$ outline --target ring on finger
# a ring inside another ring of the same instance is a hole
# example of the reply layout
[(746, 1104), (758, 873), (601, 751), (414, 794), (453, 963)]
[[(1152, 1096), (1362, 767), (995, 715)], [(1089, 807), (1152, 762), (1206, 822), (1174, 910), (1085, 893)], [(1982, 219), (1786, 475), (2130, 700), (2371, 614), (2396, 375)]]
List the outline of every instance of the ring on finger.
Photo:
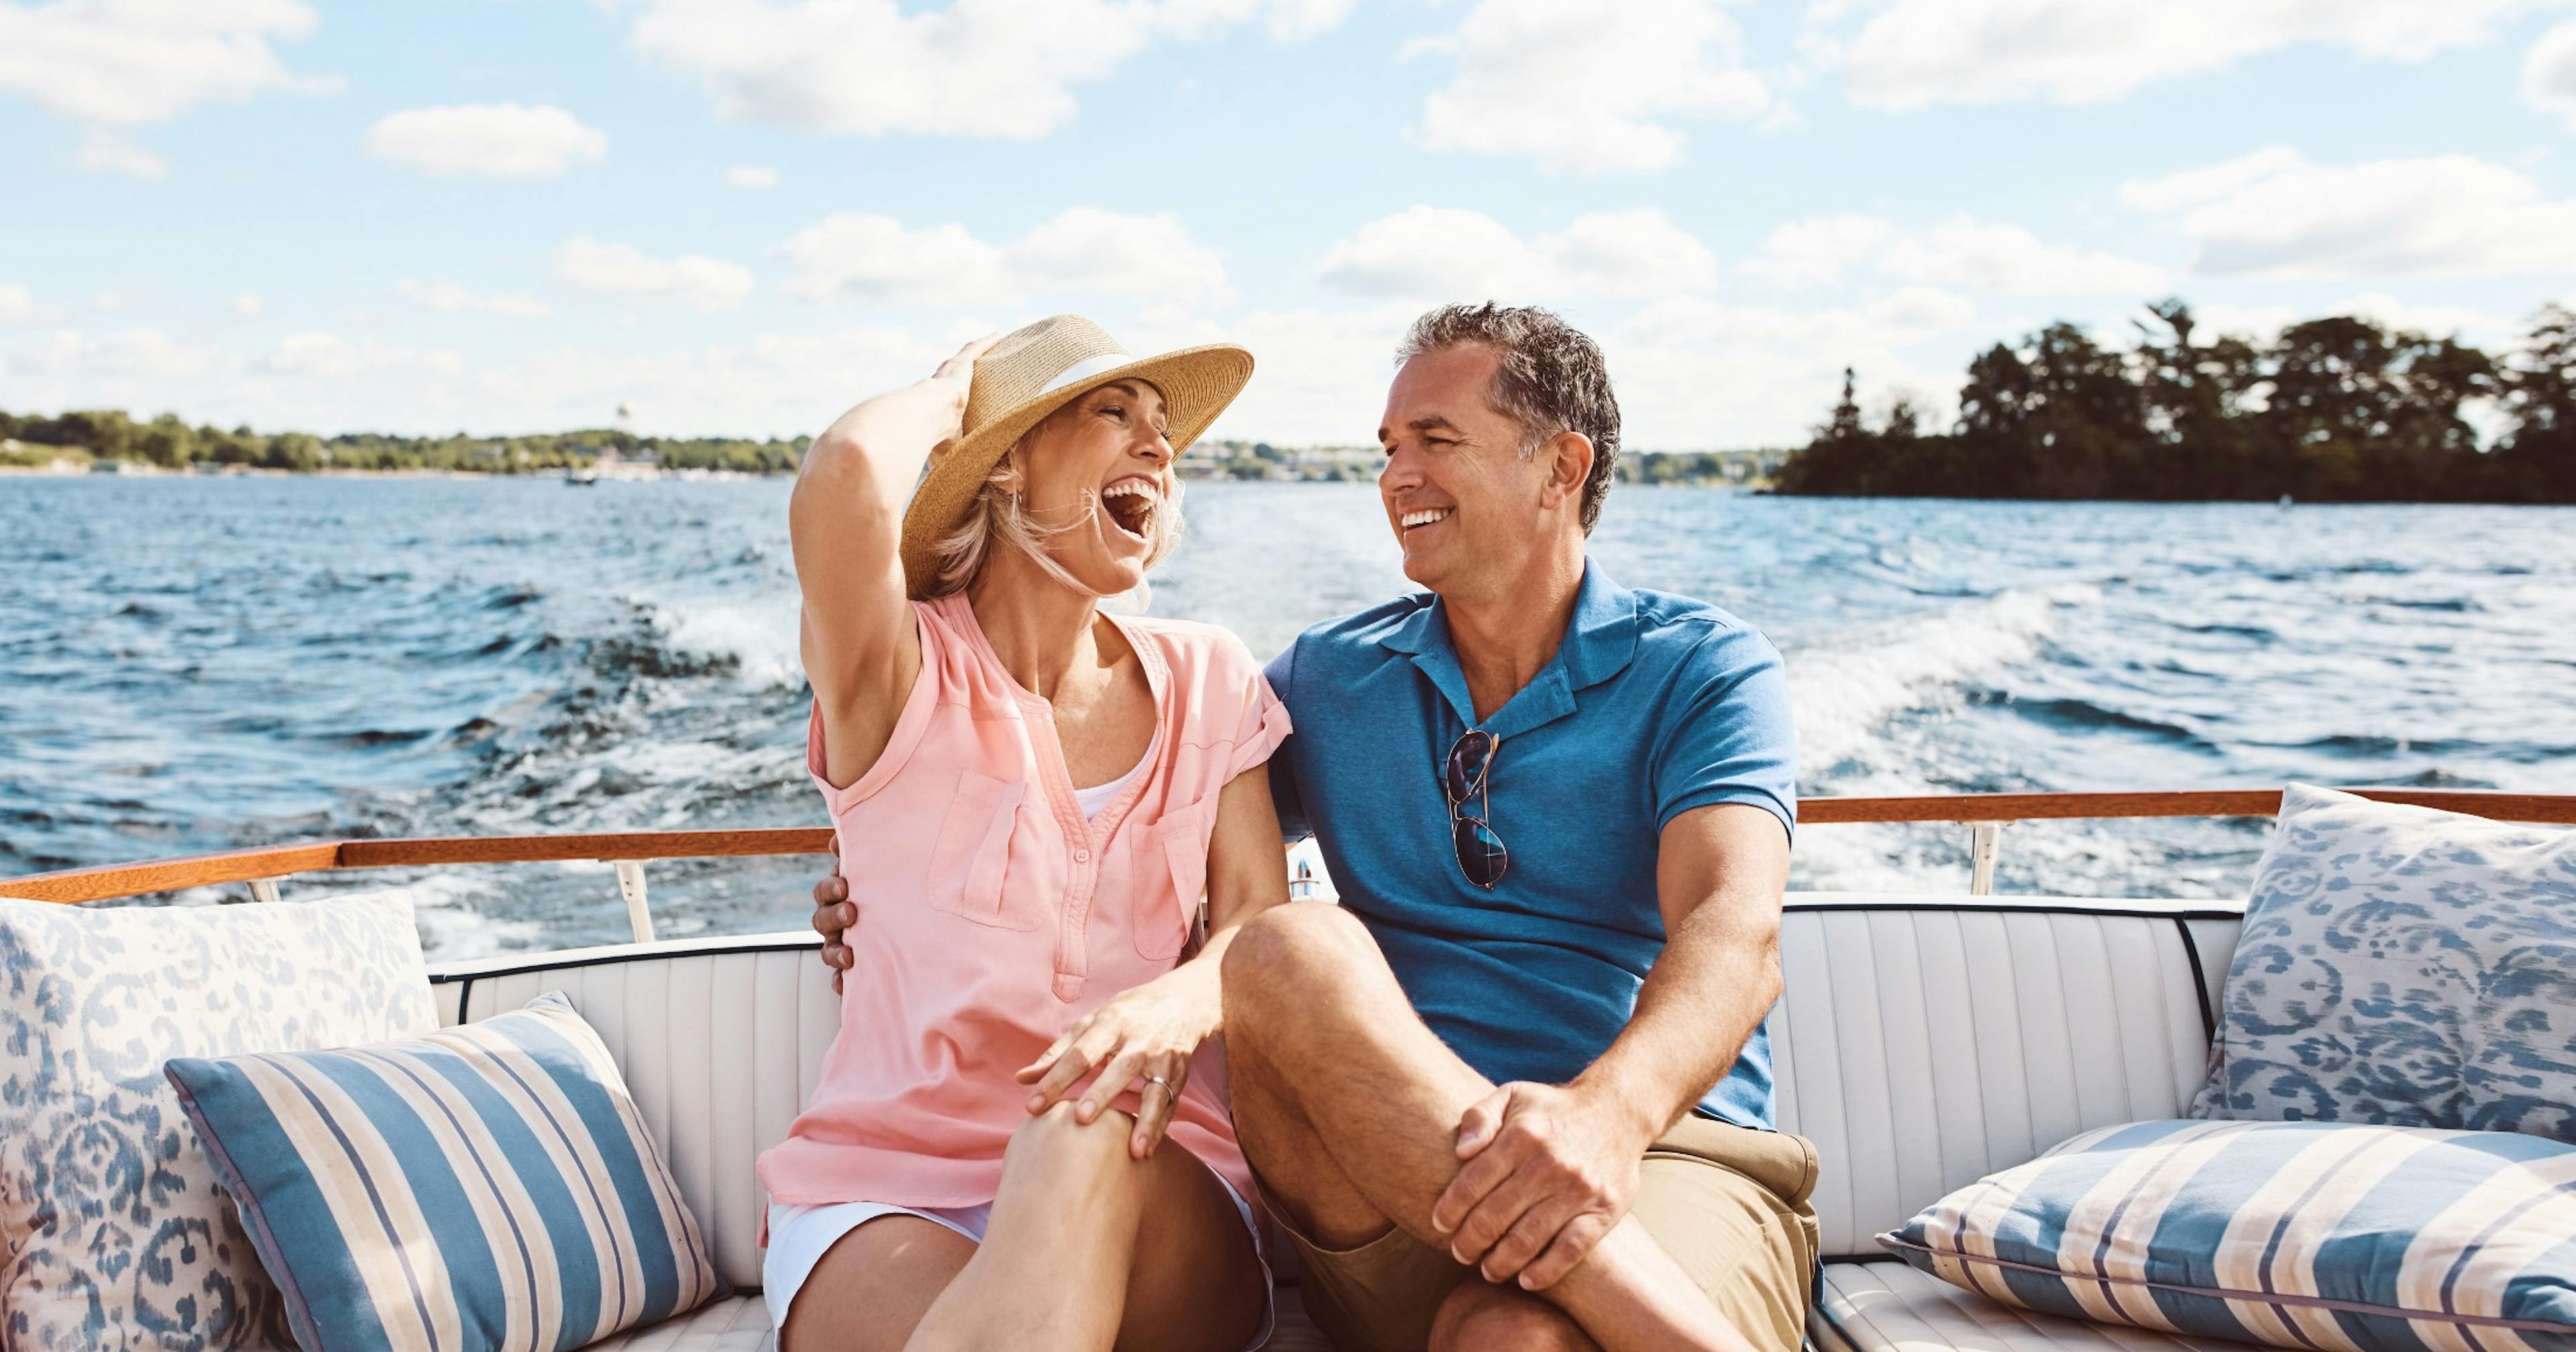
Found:
[(1147, 1075), (1140, 1077), (1147, 1086), (1160, 1086), (1168, 1096), (1176, 1096), (1178, 1091), (1172, 1081), (1160, 1075)]

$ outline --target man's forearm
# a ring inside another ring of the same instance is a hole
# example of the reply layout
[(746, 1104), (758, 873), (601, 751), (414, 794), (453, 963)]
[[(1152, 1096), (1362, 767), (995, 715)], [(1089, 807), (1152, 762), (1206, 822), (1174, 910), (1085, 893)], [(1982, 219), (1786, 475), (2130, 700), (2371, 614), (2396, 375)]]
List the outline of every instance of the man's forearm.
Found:
[(1777, 949), (1777, 906), (1717, 896), (1698, 906), (1671, 937), (1644, 981), (1633, 1017), (1610, 1047), (1573, 1082), (1575, 1089), (1603, 1094), (1630, 1108), (1647, 1137), (1659, 1136), (1700, 1101), (1727, 1072), (1779, 996), (1781, 982)]

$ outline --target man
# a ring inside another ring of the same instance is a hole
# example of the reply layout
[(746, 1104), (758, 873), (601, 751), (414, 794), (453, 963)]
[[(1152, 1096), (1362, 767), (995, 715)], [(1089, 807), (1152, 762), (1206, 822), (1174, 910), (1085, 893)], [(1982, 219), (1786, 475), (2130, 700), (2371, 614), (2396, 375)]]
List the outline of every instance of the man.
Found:
[[(1813, 1149), (1774, 1131), (1765, 1016), (1780, 991), (1776, 939), (1794, 817), (1792, 732), (1778, 653), (1758, 634), (1712, 606), (1615, 585), (1584, 553), (1618, 453), (1619, 415), (1598, 347), (1546, 311), (1488, 305), (1437, 309), (1413, 326), (1382, 423), (1381, 501), (1419, 594), (1307, 630), (1268, 671), (1297, 728), (1271, 761), (1274, 796), (1290, 836), (1315, 834), (1343, 905), (1280, 907), (1241, 931), (1224, 960), (1224, 1026), (1235, 1123), (1275, 1215), (1299, 1252), (1308, 1311), (1347, 1350), (1696, 1347), (1787, 1352), (1799, 1344), (1814, 1260)], [(828, 962), (848, 917), (836, 879), (816, 888)]]

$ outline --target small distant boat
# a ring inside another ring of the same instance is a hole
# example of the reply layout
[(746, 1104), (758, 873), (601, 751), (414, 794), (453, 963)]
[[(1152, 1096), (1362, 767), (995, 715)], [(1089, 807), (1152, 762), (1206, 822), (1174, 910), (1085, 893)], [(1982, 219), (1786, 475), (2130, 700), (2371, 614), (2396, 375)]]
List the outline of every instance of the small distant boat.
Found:
[(596, 486), (599, 481), (599, 474), (594, 466), (570, 466), (563, 471), (563, 481), (568, 486)]

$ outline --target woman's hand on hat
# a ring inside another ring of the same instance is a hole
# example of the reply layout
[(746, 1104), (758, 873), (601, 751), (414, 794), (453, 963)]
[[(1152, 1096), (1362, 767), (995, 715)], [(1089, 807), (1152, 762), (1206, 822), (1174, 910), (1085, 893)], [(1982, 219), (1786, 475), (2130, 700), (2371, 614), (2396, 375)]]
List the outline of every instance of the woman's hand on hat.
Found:
[(936, 391), (941, 395), (944, 425), (934, 438), (934, 449), (952, 441), (962, 433), (962, 419), (969, 396), (976, 361), (998, 341), (999, 335), (989, 334), (967, 342), (920, 384), (923, 388)]
[(966, 389), (970, 386), (975, 362), (999, 340), (999, 334), (988, 334), (968, 342), (937, 368), (930, 379), (934, 382), (952, 383), (956, 386), (959, 405), (962, 411)]

